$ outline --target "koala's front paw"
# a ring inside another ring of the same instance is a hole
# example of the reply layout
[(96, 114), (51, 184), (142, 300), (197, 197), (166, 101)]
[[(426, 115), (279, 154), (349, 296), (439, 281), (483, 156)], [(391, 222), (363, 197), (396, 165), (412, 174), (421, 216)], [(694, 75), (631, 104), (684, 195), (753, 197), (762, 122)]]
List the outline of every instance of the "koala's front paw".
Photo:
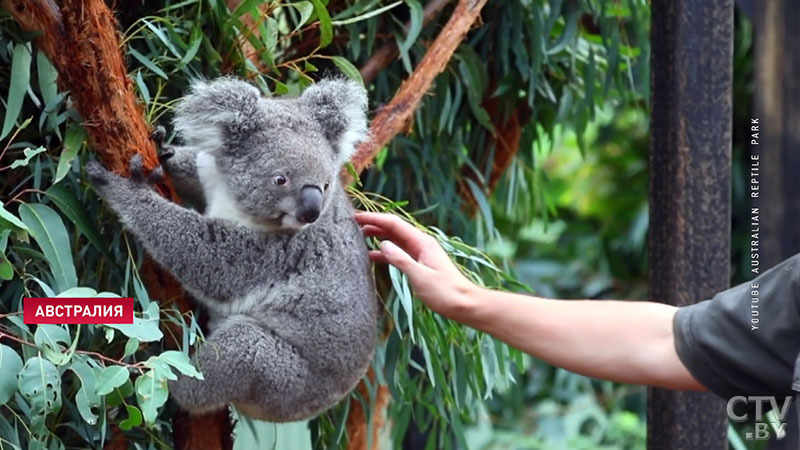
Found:
[(112, 191), (135, 189), (145, 187), (149, 189), (152, 185), (163, 180), (164, 176), (163, 171), (160, 166), (156, 167), (149, 175), (145, 176), (142, 156), (138, 154), (131, 159), (130, 166), (130, 178), (124, 178), (106, 169), (97, 161), (88, 162), (85, 168), (89, 181), (97, 193), (104, 197)]

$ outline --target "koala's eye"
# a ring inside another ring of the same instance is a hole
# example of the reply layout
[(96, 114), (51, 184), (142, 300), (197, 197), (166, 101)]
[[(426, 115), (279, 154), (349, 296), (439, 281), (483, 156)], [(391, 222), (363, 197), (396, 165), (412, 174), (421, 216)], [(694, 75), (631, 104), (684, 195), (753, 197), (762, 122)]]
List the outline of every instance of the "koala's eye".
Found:
[(327, 191), (329, 187), (329, 182), (326, 182), (324, 186), (324, 190)]
[(273, 179), (274, 184), (280, 186), (284, 185), (288, 182), (287, 178), (283, 175), (276, 175)]

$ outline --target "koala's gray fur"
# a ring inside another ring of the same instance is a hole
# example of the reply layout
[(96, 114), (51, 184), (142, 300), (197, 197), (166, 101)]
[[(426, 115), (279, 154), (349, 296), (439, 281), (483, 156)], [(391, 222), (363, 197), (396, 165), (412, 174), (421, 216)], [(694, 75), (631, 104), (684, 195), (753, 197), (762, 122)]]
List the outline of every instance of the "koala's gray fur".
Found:
[[(183, 377), (169, 384), (173, 399), (189, 411), (202, 412), (233, 404), (250, 417), (274, 421), (292, 421), (312, 417), (342, 399), (364, 374), (376, 345), (378, 306), (363, 238), (353, 218), (353, 209), (338, 179), (339, 170), (354, 150), (354, 144), (366, 135), (366, 91), (357, 83), (337, 79), (322, 81), (307, 89), (299, 98), (263, 98), (254, 86), (231, 77), (196, 83), (177, 107), (174, 125), (185, 146), (162, 150), (162, 161), (177, 187), (204, 205), (204, 215), (170, 202), (155, 193), (142, 175), (140, 157), (132, 162), (132, 178), (118, 177), (92, 162), (86, 167), (92, 184), (154, 259), (171, 272), (194, 297), (208, 308), (210, 316), (208, 340), (197, 350), (196, 359), (205, 380)], [(314, 210), (312, 215), (297, 213), (302, 208)], [(278, 186), (278, 174), (287, 180)]]

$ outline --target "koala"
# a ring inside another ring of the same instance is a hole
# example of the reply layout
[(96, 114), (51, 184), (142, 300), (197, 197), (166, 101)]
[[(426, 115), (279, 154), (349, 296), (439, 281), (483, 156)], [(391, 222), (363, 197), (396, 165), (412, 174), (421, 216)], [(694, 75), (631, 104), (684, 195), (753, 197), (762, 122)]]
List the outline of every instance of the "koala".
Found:
[[(204, 380), (180, 376), (168, 386), (175, 401), (185, 409), (198, 414), (232, 405), (251, 418), (280, 422), (301, 420), (317, 415), (346, 396), (366, 372), (377, 342), (379, 308), (364, 239), (353, 218), (354, 210), (338, 178), (342, 166), (353, 153), (355, 144), (366, 137), (366, 92), (357, 82), (329, 78), (308, 88), (297, 98), (264, 98), (253, 85), (233, 77), (195, 83), (177, 105), (173, 125), (184, 145), (160, 148), (161, 163), (178, 190), (202, 205), (203, 213), (177, 205), (158, 195), (150, 185), (161, 176), (161, 166), (145, 177), (140, 157), (132, 159), (130, 178), (119, 177), (93, 162), (85, 167), (92, 186), (156, 261), (174, 275), (186, 290), (209, 311), (207, 339), (193, 355)], [(157, 130), (155, 140), (163, 140), (164, 130)]]

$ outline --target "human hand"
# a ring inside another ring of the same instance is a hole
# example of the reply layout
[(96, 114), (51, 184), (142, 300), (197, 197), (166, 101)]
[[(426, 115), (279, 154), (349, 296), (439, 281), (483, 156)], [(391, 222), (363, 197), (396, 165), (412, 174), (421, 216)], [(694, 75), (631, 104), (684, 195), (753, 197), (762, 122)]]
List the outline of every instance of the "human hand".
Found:
[(390, 264), (396, 267), (407, 275), (412, 288), (418, 297), (433, 311), (456, 320), (464, 319), (474, 299), (473, 292), (480, 289), (467, 279), (454, 264), (435, 238), (423, 232), (395, 215), (383, 213), (357, 213), (354, 220), (362, 226), (364, 236), (381, 238), (380, 250), (369, 251), (369, 258), (374, 262)]

